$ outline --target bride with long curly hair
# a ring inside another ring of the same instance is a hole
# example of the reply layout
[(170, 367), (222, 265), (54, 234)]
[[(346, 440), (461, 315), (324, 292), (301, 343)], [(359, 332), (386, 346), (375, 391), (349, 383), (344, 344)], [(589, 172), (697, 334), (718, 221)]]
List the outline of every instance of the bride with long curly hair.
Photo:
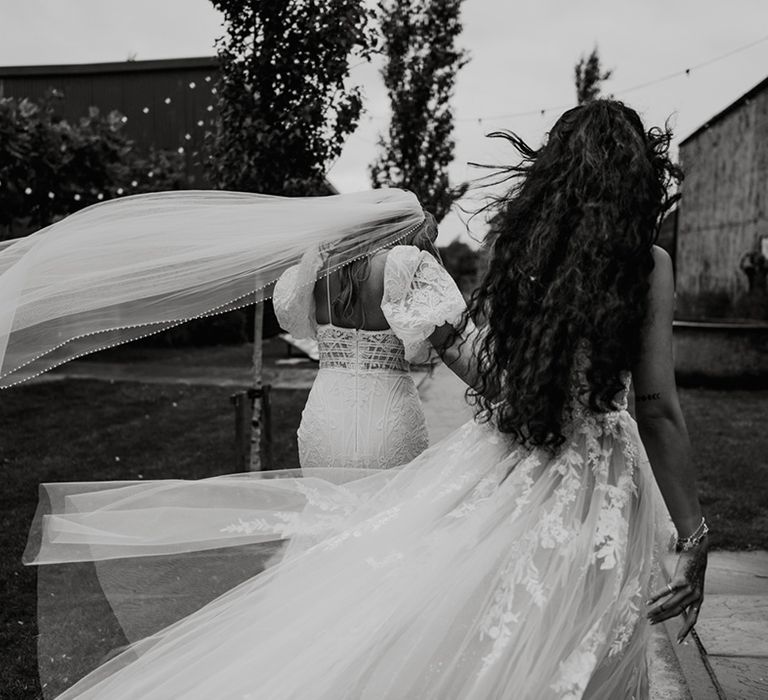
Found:
[[(614, 100), (598, 100), (563, 113), (538, 150), (509, 135), (523, 162), (508, 169), (513, 185), (496, 203), (489, 268), (462, 319), (420, 328), (454, 371), (466, 380), (477, 407), (477, 417), (406, 464), (378, 470), (344, 466), (171, 482), (45, 485), (38, 540), (31, 541), (27, 561), (36, 564), (95, 561), (102, 585), (131, 644), (66, 690), (62, 698), (196, 698), (488, 700), (492, 698), (647, 698), (650, 625), (681, 614), (681, 641), (695, 624), (702, 601), (708, 530), (698, 503), (686, 431), (675, 388), (671, 346), (674, 287), (670, 259), (654, 242), (678, 172), (668, 157), (669, 133), (645, 128), (635, 111)], [(249, 574), (190, 609), (190, 593), (206, 587), (205, 572), (215, 571), (216, 581), (251, 557), (260, 545), (286, 539), (298, 543), (261, 573)], [(674, 571), (669, 579), (658, 565), (673, 533), (676, 528)], [(370, 217), (411, 227), (417, 213)], [(163, 596), (162, 585), (181, 581), (189, 595)], [(636, 422), (628, 411), (630, 384), (634, 385)], [(163, 575), (146, 575), (151, 562)]]

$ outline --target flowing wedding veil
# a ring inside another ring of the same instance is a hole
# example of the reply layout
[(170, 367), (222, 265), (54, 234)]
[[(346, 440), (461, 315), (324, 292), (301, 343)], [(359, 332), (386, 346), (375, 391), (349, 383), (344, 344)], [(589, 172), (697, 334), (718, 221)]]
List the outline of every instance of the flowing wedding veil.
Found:
[[(193, 319), (230, 310), (269, 298), (276, 281), (287, 268), (299, 263), (299, 282), (307, 285), (357, 259), (405, 239), (425, 223), (424, 211), (414, 194), (393, 188), (343, 195), (297, 198), (219, 191), (180, 191), (133, 196), (91, 206), (23, 239), (0, 242), (0, 388), (10, 388), (77, 357), (156, 333)], [(44, 696), (52, 698), (105, 659), (104, 652), (129, 645), (114, 661), (121, 666), (142, 654), (152, 636), (287, 555), (283, 543), (290, 538), (293, 552), (302, 535), (290, 523), (309, 535), (306, 546), (344, 520), (350, 492), (335, 493), (335, 486), (363, 480), (364, 470), (313, 470), (311, 477), (298, 468), (189, 481), (44, 483), (23, 561), (38, 566), (39, 673)], [(319, 489), (329, 498), (341, 497), (341, 511), (325, 524), (328, 513), (308, 509), (307, 489)], [(237, 527), (242, 520), (261, 523), (261, 530)], [(210, 465), (214, 474), (222, 465)]]
[(325, 274), (375, 250), (398, 242), (425, 221), (417, 197), (404, 190), (382, 189), (346, 195), (294, 198), (219, 191), (179, 191), (132, 196), (91, 206), (25, 238), (0, 243), (0, 389), (16, 385), (72, 359), (145, 336), (203, 316), (221, 313), (268, 298), (277, 279), (286, 268), (299, 262), (306, 252), (321, 251), (327, 259), (320, 274)]

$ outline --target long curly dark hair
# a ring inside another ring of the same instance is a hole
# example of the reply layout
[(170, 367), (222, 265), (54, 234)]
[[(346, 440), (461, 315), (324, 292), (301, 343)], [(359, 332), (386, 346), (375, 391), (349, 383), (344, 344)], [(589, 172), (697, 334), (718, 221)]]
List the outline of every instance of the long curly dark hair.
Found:
[(523, 159), (518, 165), (501, 168), (502, 180), (514, 183), (508, 193), (492, 202), (489, 266), (481, 284), (470, 299), (470, 316), (487, 320), (486, 334), (476, 349), (481, 366), (479, 391), (471, 393), (481, 419), (489, 420), (524, 444), (554, 450), (565, 441), (564, 429), (570, 418), (574, 371), (579, 353), (586, 353), (586, 383), (582, 399), (592, 411), (603, 412), (615, 409), (615, 397), (623, 388), (621, 373), (631, 368), (638, 357), (641, 328), (647, 309), (648, 278), (653, 266), (652, 249), (664, 214), (676, 199), (669, 187), (683, 176), (668, 156), (670, 128), (645, 130), (638, 113), (620, 102), (602, 98), (564, 112), (549, 133), (545, 145), (535, 151), (511, 131), (490, 134), (510, 141)]

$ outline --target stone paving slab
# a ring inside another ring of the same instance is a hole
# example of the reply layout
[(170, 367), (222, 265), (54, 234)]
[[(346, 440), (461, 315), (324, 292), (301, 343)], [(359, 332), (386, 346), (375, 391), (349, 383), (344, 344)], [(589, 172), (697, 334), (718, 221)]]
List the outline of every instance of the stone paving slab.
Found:
[(768, 658), (768, 597), (759, 595), (732, 595), (710, 594), (705, 598), (697, 625), (697, 630), (708, 656), (744, 656)]
[[(760, 550), (745, 552), (732, 552), (722, 551), (710, 552), (705, 585), (705, 593), (744, 595), (768, 595), (768, 551)], [(706, 610), (707, 602), (702, 610)]]
[(768, 659), (752, 657), (738, 657), (710, 656), (709, 659), (717, 678), (724, 690), (728, 700), (755, 700), (768, 698)]

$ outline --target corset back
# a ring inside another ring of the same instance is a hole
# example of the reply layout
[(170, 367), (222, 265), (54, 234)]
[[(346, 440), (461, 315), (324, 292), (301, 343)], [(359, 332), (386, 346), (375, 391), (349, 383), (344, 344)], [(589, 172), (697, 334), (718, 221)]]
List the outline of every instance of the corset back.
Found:
[(404, 345), (390, 329), (377, 331), (342, 327), (328, 324), (318, 326), (317, 337), (320, 360), (319, 365), (321, 369), (332, 368), (364, 372), (407, 372), (409, 367), (405, 357)]

